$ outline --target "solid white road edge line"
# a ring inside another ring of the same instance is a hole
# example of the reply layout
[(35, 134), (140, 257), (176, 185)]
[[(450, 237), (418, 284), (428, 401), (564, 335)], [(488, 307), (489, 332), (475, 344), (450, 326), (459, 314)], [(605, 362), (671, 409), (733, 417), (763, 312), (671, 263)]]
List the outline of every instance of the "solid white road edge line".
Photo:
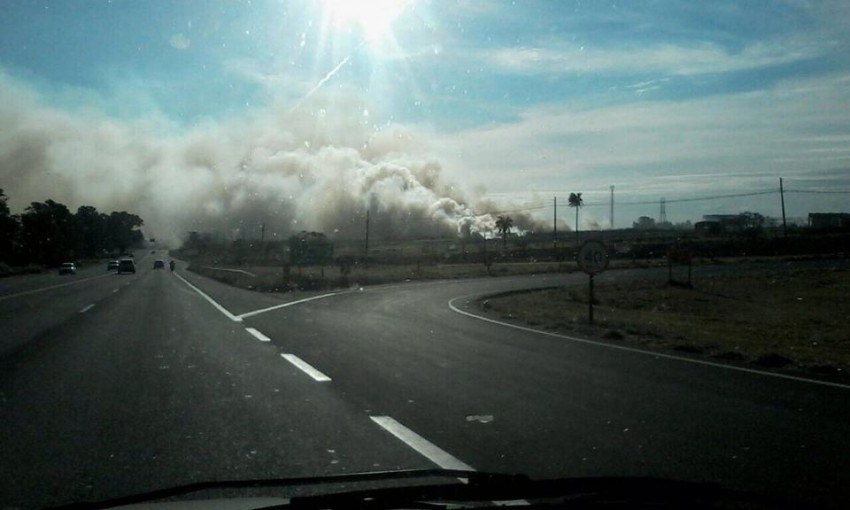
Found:
[(223, 314), (231, 320), (237, 322), (242, 322), (241, 316), (240, 318), (232, 314), (222, 306), (205, 293), (177, 273), (176, 272), (173, 274), (187, 285), (210, 303)]
[(441, 468), (445, 469), (475, 471), (475, 469), (440, 448), (392, 418), (388, 416), (370, 416), (370, 419), (391, 434)]
[(266, 308), (244, 313), (238, 316), (241, 319), (250, 317), (267, 312), (287, 307), (304, 303), (337, 295), (338, 292), (331, 293), (315, 296), (281, 304)]
[(827, 386), (850, 390), (850, 385), (776, 373), (695, 359), (645, 350), (636, 348), (617, 345), (564, 335), (517, 325), (473, 314), (457, 308), (453, 303), (458, 299), (476, 299), (472, 297), (464, 296), (451, 299), (448, 303), (449, 308), (455, 312), (479, 320), (519, 330), (581, 343), (647, 355), (659, 358), (663, 358), (718, 368), (778, 378)]
[(260, 341), (263, 342), (269, 342), (272, 340), (271, 339), (256, 329), (250, 327), (246, 327), (246, 331), (256, 338)]
[(79, 313), (85, 313), (91, 309), (96, 305), (93, 304), (89, 304), (80, 310)]
[(54, 285), (11, 294), (0, 296), (0, 300), (8, 299), (36, 293), (49, 290), (77, 284), (96, 279), (105, 277), (112, 276), (112, 272), (108, 274), (100, 275), (73, 281), (61, 284)]
[(318, 382), (328, 382), (332, 380), (327, 376), (304, 361), (294, 354), (286, 354), (282, 353), (281, 356), (282, 357)]

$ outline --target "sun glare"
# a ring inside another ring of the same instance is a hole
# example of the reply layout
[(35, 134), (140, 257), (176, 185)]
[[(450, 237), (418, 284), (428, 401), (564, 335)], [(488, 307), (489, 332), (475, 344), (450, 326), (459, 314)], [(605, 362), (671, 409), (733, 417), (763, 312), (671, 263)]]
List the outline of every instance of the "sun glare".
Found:
[(321, 0), (325, 15), (331, 23), (338, 29), (344, 29), (355, 26), (361, 29), (365, 38), (371, 40), (382, 38), (389, 32), (394, 21), (404, 10), (409, 0)]

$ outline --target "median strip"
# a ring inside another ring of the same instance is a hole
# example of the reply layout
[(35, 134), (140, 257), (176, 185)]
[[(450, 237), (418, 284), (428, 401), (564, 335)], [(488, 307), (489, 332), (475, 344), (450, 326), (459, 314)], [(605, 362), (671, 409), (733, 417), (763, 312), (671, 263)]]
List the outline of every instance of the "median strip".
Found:
[(327, 376), (304, 361), (294, 354), (283, 354), (282, 352), (281, 356), (296, 367), (303, 371), (317, 382), (328, 382), (332, 380)]

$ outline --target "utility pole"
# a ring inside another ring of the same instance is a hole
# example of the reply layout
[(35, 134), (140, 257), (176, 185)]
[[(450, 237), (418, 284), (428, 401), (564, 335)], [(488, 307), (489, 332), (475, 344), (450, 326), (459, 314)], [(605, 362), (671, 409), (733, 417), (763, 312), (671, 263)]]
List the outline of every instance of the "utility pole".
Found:
[(784, 193), (783, 180), (780, 176), (779, 180), (780, 184), (781, 205), (782, 211), (783, 233), (783, 237), (787, 237), (786, 211), (785, 210)]
[(261, 223), (261, 243), (264, 242), (265, 226), (265, 222)]
[(557, 250), (557, 196), (554, 197), (553, 214), (553, 248)]
[(610, 212), (609, 216), (610, 218), (610, 230), (614, 230), (614, 189), (615, 189), (614, 185), (610, 185)]
[(370, 212), (367, 208), (366, 214), (366, 218), (365, 239), (365, 257), (368, 259), (369, 253), (369, 239), (370, 217)]

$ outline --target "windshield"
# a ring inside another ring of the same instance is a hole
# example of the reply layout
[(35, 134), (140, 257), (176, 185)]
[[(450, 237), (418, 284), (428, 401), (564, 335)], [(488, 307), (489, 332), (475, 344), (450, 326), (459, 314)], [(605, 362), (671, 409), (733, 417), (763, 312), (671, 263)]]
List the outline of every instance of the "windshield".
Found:
[(0, 8), (0, 464), (0, 502), (35, 507), (109, 498), (201, 481), (296, 477), (435, 467), (525, 474), (534, 479), (592, 476), (645, 476), (703, 482), (834, 506), (848, 497), (850, 357), (848, 249), (850, 245), (850, 3), (839, 1), (564, 1), (438, 0), (50, 1), (18, 0)]

